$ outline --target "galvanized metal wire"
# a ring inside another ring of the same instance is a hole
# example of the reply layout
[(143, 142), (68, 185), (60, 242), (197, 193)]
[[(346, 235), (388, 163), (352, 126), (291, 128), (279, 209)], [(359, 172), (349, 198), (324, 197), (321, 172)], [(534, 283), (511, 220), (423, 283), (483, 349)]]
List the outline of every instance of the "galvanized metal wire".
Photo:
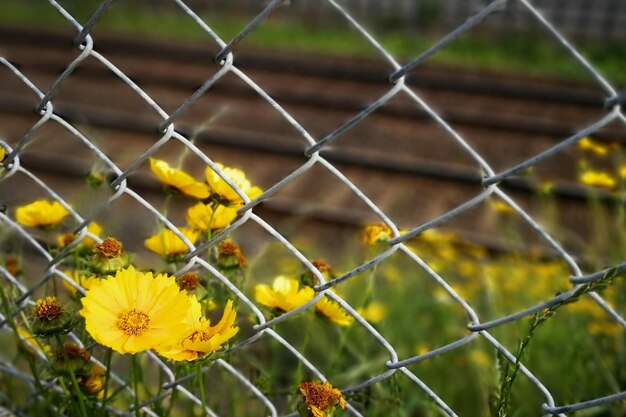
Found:
[[(202, 268), (223, 283), (256, 317), (255, 336), (233, 347), (230, 351), (271, 338), (282, 345), (314, 375), (324, 382), (327, 378), (315, 365), (274, 329), (278, 323), (291, 318), (310, 308), (322, 297), (328, 297), (338, 303), (388, 353), (384, 372), (352, 386), (340, 387), (344, 392), (358, 391), (398, 373), (411, 381), (447, 415), (456, 416), (456, 412), (432, 389), (406, 367), (443, 354), (481, 338), (514, 363), (516, 357), (490, 332), (494, 327), (520, 319), (572, 297), (580, 286), (603, 277), (604, 271), (584, 275), (576, 261), (559, 242), (498, 185), (501, 181), (558, 153), (590, 134), (613, 122), (626, 123), (618, 92), (529, 0), (497, 0), (490, 2), (430, 48), (405, 65), (399, 62), (336, 0), (324, 0), (377, 51), (393, 67), (388, 90), (363, 110), (322, 139), (315, 138), (285, 109), (233, 63), (237, 45), (254, 34), (255, 28), (263, 23), (282, 1), (273, 0), (231, 40), (222, 40), (211, 27), (182, 0), (172, 1), (221, 48), (215, 59), (222, 67), (171, 113), (166, 112), (154, 99), (103, 55), (93, 50), (98, 41), (89, 34), (113, 2), (104, 0), (88, 21), (82, 25), (55, 0), (46, 0), (76, 31), (75, 43), (76, 56), (47, 91), (43, 91), (6, 58), (0, 56), (0, 64), (11, 72), (17, 83), (22, 83), (40, 99), (35, 111), (38, 119), (23, 137), (13, 145), (0, 141), (7, 152), (3, 165), (6, 170), (0, 181), (5, 181), (14, 175), (24, 175), (67, 209), (76, 224), (74, 246), (86, 238), (101, 240), (87, 231), (87, 225), (99, 212), (92, 213), (89, 219), (79, 213), (41, 178), (20, 165), (20, 156), (27, 144), (33, 145), (33, 134), (47, 124), (56, 124), (89, 149), (115, 176), (111, 184), (112, 194), (99, 210), (106, 210), (111, 203), (123, 196), (134, 199), (181, 239), (188, 247), (185, 263), (176, 274), (181, 274), (193, 268)], [(590, 76), (605, 93), (609, 108), (603, 117), (549, 149), (499, 173), (495, 171), (460, 133), (429, 106), (428, 102), (404, 82), (406, 76), (457, 37), (480, 24), (490, 14), (508, 7), (513, 3), (526, 9), (536, 20)], [(319, 153), (332, 142), (341, 141), (343, 134), (397, 95), (407, 96), (451, 137), (482, 169), (484, 189), (480, 193), (437, 217), (401, 235), (398, 226), (343, 173)], [(541, 237), (557, 256), (568, 265), (573, 286), (566, 292), (518, 312), (483, 322), (473, 307), (456, 292), (446, 279), (406, 246), (406, 240), (439, 225), (495, 195), (509, 206)], [(177, 131), (176, 120), (187, 108), (227, 74), (237, 77), (252, 89), (295, 129), (302, 141), (302, 158), (299, 167), (252, 200), (204, 153), (187, 137)], [(394, 233), (386, 250), (341, 276), (328, 281), (295, 246), (255, 212), (254, 207), (314, 167), (321, 167), (347, 186)], [(392, 344), (348, 303), (331, 290), (335, 285), (379, 264), (396, 252), (402, 252), (429, 275), (467, 314), (469, 335), (418, 356), (400, 358)], [(213, 239), (196, 247), (174, 225), (170, 220), (127, 184), (127, 177), (162, 146), (176, 140), (212, 168), (237, 192), (244, 202), (237, 220)], [(54, 100), (59, 88), (88, 57), (96, 59), (156, 112), (162, 120), (160, 124), (160, 139), (122, 170), (80, 130), (55, 113)], [(198, 256), (207, 248), (246, 223), (255, 223), (298, 259), (317, 277), (316, 297), (299, 308), (267, 321), (256, 303), (209, 262)], [(48, 261), (47, 268), (36, 285), (28, 287), (4, 268), (0, 268), (3, 284), (11, 284), (20, 293), (19, 310), (33, 304), (32, 293), (50, 279), (61, 279), (81, 291), (80, 287), (60, 269), (59, 264), (73, 246), (54, 257), (26, 230), (5, 213), (0, 212), (1, 227), (14, 230), (30, 249)], [(522, 363), (519, 369), (544, 397), (543, 410), (537, 410), (537, 414), (564, 416), (568, 413), (624, 399), (626, 392), (616, 393), (575, 404), (558, 405), (549, 388)], [(148, 406), (177, 390), (197, 405), (202, 401), (184, 386), (186, 379), (176, 380), (170, 366), (152, 353), (148, 353), (148, 359), (168, 376), (160, 396), (144, 401), (141, 406), (146, 415), (155, 415)], [(278, 416), (278, 407), (249, 380), (246, 374), (221, 358), (212, 364), (230, 374), (273, 416)], [(626, 322), (598, 293), (586, 294), (623, 327)], [(13, 367), (6, 357), (0, 360), (0, 371), (33, 384), (33, 378)], [(363, 412), (348, 403), (348, 412), (361, 417)], [(112, 383), (124, 386), (123, 378), (113, 373)], [(126, 416), (132, 410), (120, 410), (109, 406), (111, 412)], [(1, 330), (10, 330), (5, 317), (0, 317)], [(221, 411), (206, 408), (207, 415), (219, 416)]]

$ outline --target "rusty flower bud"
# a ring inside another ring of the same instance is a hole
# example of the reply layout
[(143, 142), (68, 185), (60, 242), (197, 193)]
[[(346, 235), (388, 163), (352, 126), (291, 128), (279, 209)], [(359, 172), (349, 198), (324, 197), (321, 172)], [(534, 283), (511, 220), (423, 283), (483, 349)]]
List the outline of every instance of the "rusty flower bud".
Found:
[(73, 322), (70, 314), (60, 305), (55, 297), (45, 297), (45, 298), (37, 300), (33, 312), (33, 319), (32, 328), (33, 334), (41, 336), (47, 336), (59, 333), (66, 333), (71, 329)]
[(237, 244), (230, 240), (224, 240), (220, 245), (218, 249), (218, 254), (217, 265), (222, 268), (225, 269), (241, 268), (245, 266), (247, 262), (240, 248)]
[[(320, 259), (316, 259), (311, 261), (314, 267), (323, 275), (326, 280), (331, 280), (334, 276), (332, 272), (332, 268), (330, 266), (325, 260)], [(310, 270), (306, 269), (301, 276), (301, 280), (302, 284), (309, 286), (314, 286), (319, 284), (318, 279)]]
[(127, 267), (130, 263), (130, 257), (124, 253), (122, 243), (112, 237), (108, 237), (99, 244), (95, 246), (95, 254), (93, 259), (92, 268), (94, 271), (103, 275), (112, 274), (118, 270)]
[[(84, 368), (89, 362), (91, 355), (83, 348), (74, 343), (68, 342), (64, 342), (63, 348), (59, 348), (55, 353), (55, 360), (53, 364), (53, 369), (60, 373), (76, 372)], [(64, 353), (62, 349), (66, 350)]]
[(186, 291), (194, 291), (198, 287), (200, 283), (199, 276), (197, 272), (187, 272), (175, 278), (180, 289)]

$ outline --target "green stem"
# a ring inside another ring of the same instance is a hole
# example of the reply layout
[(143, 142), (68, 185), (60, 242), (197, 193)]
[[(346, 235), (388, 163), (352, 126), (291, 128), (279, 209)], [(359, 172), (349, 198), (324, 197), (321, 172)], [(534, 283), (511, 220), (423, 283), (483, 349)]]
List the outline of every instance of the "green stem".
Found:
[(58, 349), (62, 351), (63, 358), (65, 362), (68, 366), (70, 377), (72, 383), (73, 389), (78, 399), (81, 416), (86, 417), (88, 416), (85, 405), (83, 395), (78, 384), (74, 371), (71, 367), (69, 359), (63, 343), (59, 334), (55, 334), (55, 339), (58, 345)]
[(108, 386), (110, 379), (110, 371), (111, 365), (112, 349), (108, 348), (106, 352), (105, 361), (105, 367), (106, 369), (104, 386), (103, 391), (103, 398), (101, 404), (102, 415), (106, 417), (106, 405), (108, 398)]
[[(175, 402), (178, 392), (177, 386), (174, 386), (171, 388), (172, 392), (169, 406), (166, 413), (165, 412), (165, 417), (169, 417), (174, 407)], [(175, 378), (173, 379), (177, 379), (179, 375), (178, 368), (179, 367), (175, 367), (174, 370), (174, 374)]]
[(197, 374), (200, 393), (200, 397), (202, 406), (202, 416), (206, 415), (206, 395), (205, 391), (204, 382), (203, 370), (202, 366), (198, 364), (197, 367)]
[(139, 396), (138, 387), (139, 383), (138, 372), (139, 365), (137, 361), (137, 354), (131, 354), (131, 369), (133, 388), (134, 394), (133, 398), (134, 402), (134, 411), (135, 417), (140, 417)]

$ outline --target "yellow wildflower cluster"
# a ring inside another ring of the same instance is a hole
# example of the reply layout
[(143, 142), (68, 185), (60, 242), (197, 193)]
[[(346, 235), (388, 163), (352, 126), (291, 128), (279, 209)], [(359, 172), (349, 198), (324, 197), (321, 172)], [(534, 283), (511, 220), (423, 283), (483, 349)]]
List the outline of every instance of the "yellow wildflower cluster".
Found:
[(583, 152), (583, 156), (579, 163), (579, 167), (578, 182), (584, 186), (609, 190), (615, 190), (621, 183), (623, 189), (623, 181), (626, 180), (626, 167), (623, 163), (624, 157), (623, 148), (616, 143), (603, 144), (589, 137), (585, 137), (580, 140), (577, 145), (579, 150)]
[(140, 272), (130, 265), (127, 269), (118, 270), (116, 274), (100, 280), (88, 290), (85, 296), (81, 299), (83, 307), (80, 313), (84, 318), (87, 331), (97, 342), (120, 353), (136, 353), (150, 349), (154, 349), (164, 357), (179, 361), (193, 361), (217, 350), (238, 332), (238, 327), (233, 326), (237, 314), (232, 307), (232, 300), (227, 303), (222, 320), (215, 326), (211, 326), (209, 320), (203, 317), (201, 306), (195, 295), (191, 295), (180, 289), (174, 277), (163, 274), (154, 276), (151, 272)]
[[(193, 177), (181, 170), (171, 168), (166, 162), (151, 158), (150, 162), (151, 170), (166, 186), (177, 190), (184, 194), (201, 200), (188, 209), (185, 217), (189, 227), (180, 227), (179, 230), (192, 244), (196, 243), (202, 233), (206, 233), (210, 236), (214, 231), (228, 227), (237, 218), (237, 211), (243, 203), (243, 199), (210, 167), (206, 167), (206, 183), (196, 181)], [(145, 241), (146, 247), (152, 251), (171, 260), (175, 259), (191, 249), (172, 231), (165, 229)], [(216, 163), (219, 168), (251, 199), (258, 197), (262, 192), (260, 188), (251, 184), (243, 171)]]
[[(301, 287), (299, 281), (295, 279), (279, 276), (275, 278), (271, 287), (263, 284), (256, 285), (255, 290), (255, 297), (258, 302), (263, 305), (280, 311), (287, 312), (295, 309), (308, 302), (314, 298), (315, 294), (314, 290), (310, 287), (306, 286)], [(315, 310), (336, 324), (343, 326), (348, 326), (352, 324), (354, 318), (350, 315), (336, 302), (326, 297), (322, 297), (315, 305)]]
[(577, 144), (579, 149), (581, 150), (597, 156), (606, 156), (609, 152), (609, 146), (604, 145), (596, 141), (589, 137), (583, 137)]

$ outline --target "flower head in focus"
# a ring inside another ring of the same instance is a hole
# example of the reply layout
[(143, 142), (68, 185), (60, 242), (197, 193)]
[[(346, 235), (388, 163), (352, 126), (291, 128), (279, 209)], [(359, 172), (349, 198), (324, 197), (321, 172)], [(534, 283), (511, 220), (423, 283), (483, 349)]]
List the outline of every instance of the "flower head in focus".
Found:
[(26, 205), (18, 207), (16, 211), (16, 219), (19, 224), (23, 226), (32, 227), (52, 228), (58, 225), (69, 213), (66, 208), (61, 205), (58, 201), (50, 201), (41, 199)]
[(208, 198), (210, 194), (208, 186), (201, 182), (196, 181), (192, 176), (179, 169), (172, 168), (164, 161), (150, 158), (150, 166), (151, 170), (158, 179), (167, 186), (171, 187), (179, 191), (183, 194), (200, 199)]
[(83, 307), (80, 313), (85, 319), (86, 329), (95, 341), (120, 353), (135, 353), (154, 348), (173, 339), (183, 337), (186, 327), (184, 323), (191, 305), (190, 298), (185, 292), (181, 292), (174, 278), (163, 274), (155, 276), (150, 272), (146, 273), (138, 272), (131, 266), (125, 269), (117, 271), (116, 275), (104, 279), (87, 291), (86, 296), (81, 299)]

